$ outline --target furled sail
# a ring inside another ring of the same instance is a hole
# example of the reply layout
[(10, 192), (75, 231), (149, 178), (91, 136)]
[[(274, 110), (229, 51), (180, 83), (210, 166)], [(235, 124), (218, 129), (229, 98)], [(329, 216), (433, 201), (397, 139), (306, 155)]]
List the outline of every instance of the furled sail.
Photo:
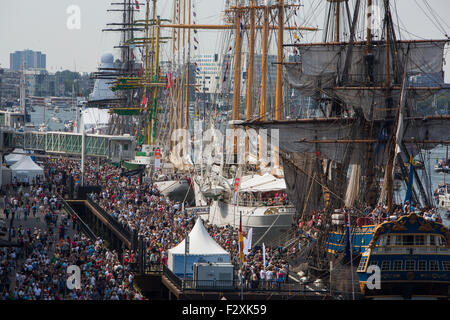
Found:
[[(381, 110), (385, 105), (386, 97), (383, 88), (386, 77), (386, 47), (384, 43), (375, 43), (368, 57), (364, 43), (353, 44), (352, 55), (352, 62), (349, 68), (346, 83), (338, 83), (344, 71), (346, 57), (350, 44), (321, 44), (302, 44), (298, 48), (301, 58), (300, 64), (286, 64), (286, 79), (292, 87), (298, 89), (303, 95), (310, 96), (324, 93), (332, 97), (336, 97), (345, 103), (355, 108), (361, 108), (366, 118), (368, 120), (371, 107), (375, 106), (374, 119), (382, 119), (386, 114)], [(406, 66), (406, 73), (408, 77), (416, 75), (431, 75), (442, 74), (445, 42), (437, 41), (422, 42), (406, 41), (398, 41), (396, 45), (398, 49), (398, 66)], [(422, 101), (427, 99), (436, 91), (419, 88), (414, 88), (408, 96), (417, 101)], [(394, 105), (398, 105), (400, 88), (393, 87), (392, 94)], [(390, 74), (396, 74), (395, 64), (390, 62)], [(409, 60), (405, 63), (406, 52)], [(371, 66), (369, 73), (369, 61), (372, 61)], [(435, 87), (439, 87), (438, 82)]]

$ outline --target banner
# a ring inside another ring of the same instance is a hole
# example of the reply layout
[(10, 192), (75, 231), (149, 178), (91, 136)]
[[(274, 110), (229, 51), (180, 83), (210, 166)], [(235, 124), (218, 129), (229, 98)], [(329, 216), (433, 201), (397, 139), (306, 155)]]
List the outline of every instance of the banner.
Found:
[(141, 168), (125, 172), (123, 172), (119, 175), (122, 177), (124, 176), (129, 177), (143, 173), (145, 168), (143, 167)]
[(247, 237), (244, 237), (244, 255), (248, 255), (249, 254), (252, 247), (252, 234), (253, 228), (249, 228), (251, 229), (248, 231)]

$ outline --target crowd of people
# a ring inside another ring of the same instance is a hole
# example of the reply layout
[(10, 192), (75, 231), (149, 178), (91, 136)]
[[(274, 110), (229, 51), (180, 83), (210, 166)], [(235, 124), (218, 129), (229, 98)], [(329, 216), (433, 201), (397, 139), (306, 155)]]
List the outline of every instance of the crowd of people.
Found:
[[(373, 208), (368, 206), (361, 212), (357, 211), (353, 208), (345, 207), (334, 210), (334, 215), (342, 215), (346, 218), (341, 220), (343, 224), (347, 219), (348, 215), (350, 215), (350, 219), (351, 225), (356, 225), (360, 226), (378, 224), (387, 221), (396, 220), (401, 217), (409, 214), (413, 212), (427, 220), (437, 222), (442, 222), (442, 219), (437, 209), (426, 207), (422, 208), (408, 201), (407, 201), (402, 205), (396, 205), (390, 213), (386, 205), (378, 204)], [(328, 212), (324, 209), (322, 210), (312, 211), (310, 219), (306, 222), (302, 219), (297, 220), (299, 228), (308, 227), (305, 229), (319, 229), (327, 224), (324, 222)], [(333, 220), (333, 215), (330, 216)]]
[[(143, 238), (146, 250), (145, 255), (146, 261), (151, 264), (167, 263), (169, 249), (179, 244), (193, 227), (197, 218), (196, 213), (183, 210), (182, 203), (173, 201), (160, 194), (155, 184), (143, 181), (138, 177), (121, 176), (121, 168), (106, 162), (100, 165), (92, 160), (85, 168), (85, 185), (100, 185), (102, 192), (89, 194), (91, 198), (126, 228), (132, 231), (136, 231), (139, 237)], [(261, 269), (263, 274), (262, 278), (264, 282), (264, 271), (275, 274), (271, 279), (286, 281), (288, 277), (288, 262), (280, 257), (285, 257), (286, 252), (277, 248), (266, 247), (266, 266), (262, 266), (262, 256), (260, 246), (251, 249), (245, 261), (243, 274), (248, 278), (254, 278), (261, 279)], [(208, 231), (215, 241), (231, 254), (231, 259), (235, 264), (239, 265), (238, 229), (231, 226), (218, 227), (214, 225), (204, 224)], [(79, 161), (62, 160), (55, 162), (51, 162), (47, 165), (56, 176), (73, 176), (76, 183), (81, 182)], [(278, 194), (280, 201), (286, 199), (286, 195)]]
[[(6, 238), (16, 246), (0, 248), (0, 300), (117, 300), (144, 299), (134, 285), (134, 279), (131, 269), (131, 260), (126, 257), (132, 253), (125, 253), (125, 258), (119, 261), (118, 253), (108, 249), (100, 238), (91, 240), (82, 233), (76, 219), (72, 219), (62, 209), (58, 197), (63, 191), (63, 172), (59, 169), (77, 165), (68, 161), (46, 162), (46, 180), (34, 185), (11, 185), (2, 191), (1, 206), (4, 218), (9, 226)], [(68, 289), (66, 282), (68, 278), (67, 269), (68, 265), (78, 265), (81, 271), (81, 289)]]

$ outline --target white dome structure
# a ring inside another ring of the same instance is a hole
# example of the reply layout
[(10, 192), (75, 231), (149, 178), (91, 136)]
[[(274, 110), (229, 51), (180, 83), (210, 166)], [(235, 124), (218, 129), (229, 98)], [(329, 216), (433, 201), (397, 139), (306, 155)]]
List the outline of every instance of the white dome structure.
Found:
[[(95, 82), (93, 92), (89, 96), (89, 101), (95, 101), (115, 99), (116, 97), (115, 93), (111, 90), (110, 85), (112, 80), (108, 79), (96, 79)], [(101, 63), (99, 69), (106, 68), (114, 68), (114, 56), (110, 53), (106, 53), (101, 56)]]
[[(218, 244), (215, 241), (209, 234), (203, 224), (201, 218), (198, 218), (193, 228), (189, 234), (189, 251), (186, 257), (186, 278), (193, 278), (193, 267), (194, 263), (199, 263), (203, 262), (212, 263), (230, 263), (231, 259), (230, 253), (225, 250)], [(168, 267), (174, 274), (180, 277), (184, 277), (184, 269), (185, 247), (186, 239), (185, 239), (175, 247), (168, 250)]]

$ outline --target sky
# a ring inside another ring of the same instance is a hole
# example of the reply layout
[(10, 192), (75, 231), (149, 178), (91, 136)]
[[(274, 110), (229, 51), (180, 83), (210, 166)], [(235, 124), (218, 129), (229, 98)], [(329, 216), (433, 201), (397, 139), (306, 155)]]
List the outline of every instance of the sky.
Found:
[[(80, 72), (92, 72), (96, 70), (102, 54), (111, 51), (118, 59), (118, 51), (112, 48), (119, 43), (119, 33), (109, 32), (102, 32), (108, 22), (120, 22), (120, 13), (106, 11), (112, 8), (110, 2), (121, 2), (121, 0), (24, 0), (18, 1), (0, 0), (0, 67), (9, 68), (9, 54), (17, 50), (29, 49), (42, 52), (47, 54), (47, 71), (52, 72), (68, 69)], [(450, 34), (450, 19), (447, 15), (450, 11), (450, 0), (390, 0), (399, 13), (400, 23), (403, 30), (407, 30), (410, 34), (404, 33), (403, 38), (424, 38), (443, 39), (445, 34)], [(226, 0), (191, 0), (195, 8), (197, 24), (221, 24)], [(326, 0), (303, 0), (304, 7), (299, 10), (304, 13), (297, 18), (297, 23), (322, 28), (324, 18), (320, 13)], [(216, 31), (201, 31), (196, 36), (199, 43), (197, 53), (214, 53), (223, 50), (225, 35), (219, 35)], [(167, 0), (157, 0), (158, 12), (162, 18), (170, 18), (172, 10), (172, 0)], [(67, 23), (73, 22), (74, 12), (67, 10), (74, 5), (80, 10), (80, 28), (69, 29)], [(446, 72), (446, 81), (450, 83), (450, 59), (448, 64), (443, 67)], [(162, 52), (163, 58), (170, 58), (170, 50), (167, 46)], [(312, 39), (320, 40), (320, 35), (305, 36), (305, 40)], [(426, 8), (427, 4), (432, 7), (434, 16)], [(441, 20), (439, 24), (434, 21), (437, 14)], [(141, 6), (141, 14), (143, 18), (144, 6)], [(139, 0), (142, 4), (146, 0)], [(450, 58), (446, 53), (446, 60)], [(163, 35), (170, 36), (167, 32)]]

